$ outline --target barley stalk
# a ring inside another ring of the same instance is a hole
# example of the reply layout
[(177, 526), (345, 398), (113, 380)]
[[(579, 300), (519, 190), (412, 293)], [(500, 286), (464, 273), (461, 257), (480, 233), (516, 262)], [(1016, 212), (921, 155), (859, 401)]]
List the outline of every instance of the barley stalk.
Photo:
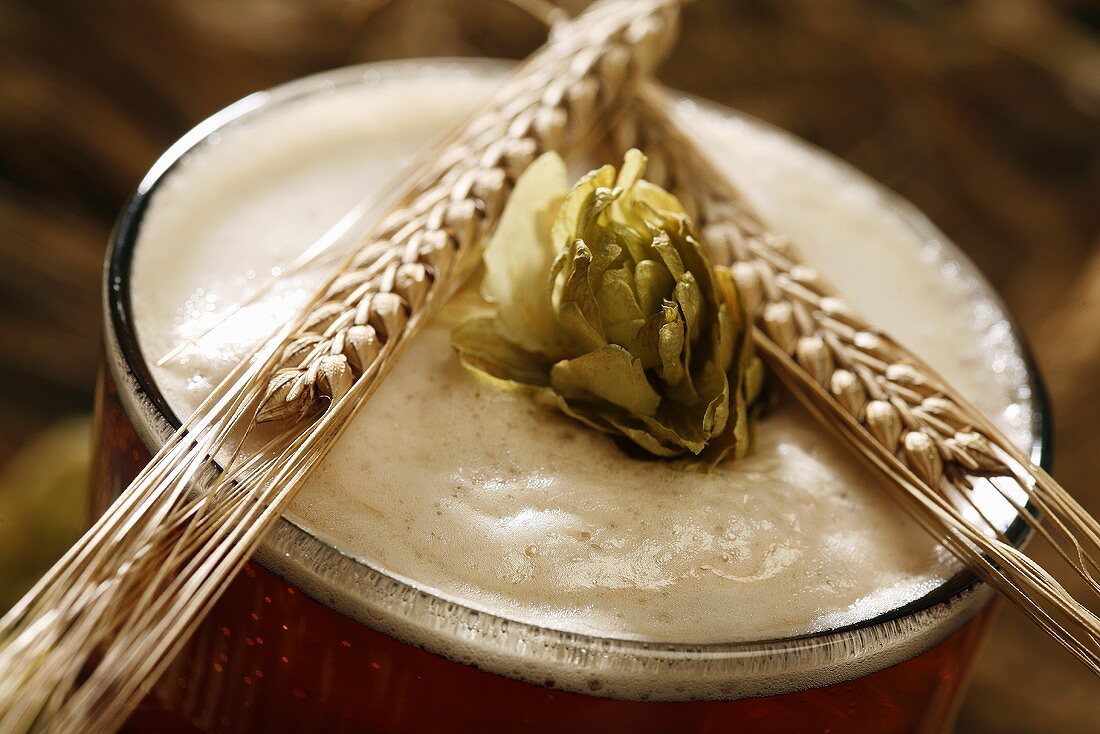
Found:
[(1100, 674), (1100, 619), (1058, 582), (1054, 574), (1017, 549), (990, 525), (975, 498), (977, 486), (993, 487), (1042, 538), (1046, 539), (1093, 593), (1099, 594), (1100, 525), (1057, 483), (921, 359), (854, 311), (801, 257), (791, 240), (770, 229), (669, 114), (668, 97), (654, 84), (648, 84), (630, 114), (613, 131), (613, 145), (621, 151), (636, 146), (651, 158), (647, 175), (676, 193), (696, 220), (717, 262), (729, 265), (755, 324), (755, 341), (772, 370), (821, 422), (867, 463), (889, 479), (888, 486), (927, 530), (1094, 671)]
[[(477, 262), (481, 240), (491, 232), (513, 181), (542, 149), (580, 146), (632, 94), (637, 79), (650, 71), (675, 34), (677, 0), (602, 0), (577, 19), (514, 74), (478, 116), (461, 129), (414, 179), (398, 203), (298, 319), (241, 363), (182, 426), (106, 513), (0, 622), (0, 731), (111, 731), (119, 726), (248, 558), (295, 493), (372, 392), (409, 338)], [(277, 431), (258, 429), (256, 420), (286, 419)], [(224, 471), (216, 472), (210, 457), (224, 457)]]

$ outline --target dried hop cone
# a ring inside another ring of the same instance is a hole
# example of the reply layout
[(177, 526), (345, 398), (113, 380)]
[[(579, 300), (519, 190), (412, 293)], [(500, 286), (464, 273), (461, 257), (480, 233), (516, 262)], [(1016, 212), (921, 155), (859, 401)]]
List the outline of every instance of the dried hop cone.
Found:
[(496, 308), (493, 316), (468, 319), (453, 331), (452, 341), (464, 365), (480, 373), (531, 390), (540, 398), (594, 429), (623, 437), (658, 457), (681, 457), (709, 468), (731, 453), (739, 457), (749, 449), (751, 410), (758, 402), (764, 370), (753, 349), (744, 309), (729, 270), (712, 265), (678, 199), (642, 178), (647, 160), (638, 150), (630, 150), (619, 173), (610, 164), (586, 175), (569, 191), (566, 164), (555, 152), (542, 155), (519, 179), (484, 256), (483, 298)]

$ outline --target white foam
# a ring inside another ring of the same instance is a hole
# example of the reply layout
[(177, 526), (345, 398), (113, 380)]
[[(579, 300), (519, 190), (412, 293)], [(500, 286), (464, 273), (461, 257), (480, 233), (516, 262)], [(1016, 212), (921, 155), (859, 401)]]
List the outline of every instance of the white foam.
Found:
[[(450, 322), (445, 314), (421, 334), (286, 515), (293, 522), (350, 557), (441, 598), (542, 628), (652, 643), (722, 643), (802, 634), (858, 622), (918, 598), (958, 570), (798, 408), (786, 403), (761, 423), (754, 454), (708, 475), (683, 474), (659, 463), (628, 459), (605, 439), (518, 396), (486, 388), (459, 368), (448, 345)], [(452, 71), (344, 87), (276, 108), (220, 131), (217, 142), (194, 151), (163, 181), (145, 216), (133, 265), (132, 296), (138, 337), (151, 364), (282, 263), (288, 262), (435, 133), (465, 116), (493, 86), (485, 76)], [(945, 272), (944, 248), (883, 200), (878, 190), (827, 158), (764, 126), (685, 103), (678, 110), (769, 220), (794, 238), (809, 259), (865, 313), (915, 349), (1022, 442), (1029, 439), (1030, 417), (1019, 358), (1007, 328), (990, 344), (1003, 315), (964, 267)], [(186, 414), (250, 344), (298, 306), (324, 268), (294, 276), (173, 364), (153, 370), (158, 385), (177, 413)], [(341, 597), (342, 590), (318, 588), (320, 597)], [(543, 671), (515, 674), (538, 680)]]

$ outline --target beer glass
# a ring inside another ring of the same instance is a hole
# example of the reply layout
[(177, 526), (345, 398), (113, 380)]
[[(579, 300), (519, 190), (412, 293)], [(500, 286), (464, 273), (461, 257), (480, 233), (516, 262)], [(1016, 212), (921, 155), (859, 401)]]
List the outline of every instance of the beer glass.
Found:
[[(700, 644), (658, 643), (581, 634), (530, 624), (444, 598), (343, 552), (283, 517), (252, 561), (239, 574), (128, 722), (126, 730), (154, 732), (362, 732), (713, 732), (937, 732), (949, 725), (971, 662), (988, 622), (992, 591), (963, 571), (912, 601), (851, 624), (781, 638)], [(137, 335), (130, 285), (132, 260), (150, 203), (189, 152), (217, 142), (220, 131), (349, 86), (391, 84), (423, 74), (452, 73), (499, 78), (503, 67), (485, 61), (418, 61), (352, 67), (311, 77), (240, 101), (194, 128), (158, 161), (124, 211), (113, 239), (106, 270), (106, 360), (97, 395), (95, 498), (100, 510), (127, 485), (179, 421), (152, 375), (149, 365), (160, 356), (144, 351)], [(900, 222), (937, 247), (944, 266), (964, 271), (973, 296), (1000, 309), (996, 297), (955, 248), (910, 206), (875, 188)], [(1030, 369), (1023, 379), (1030, 394), (1032, 453), (1044, 465), (1049, 457), (1041, 389)], [(740, 124), (764, 125), (729, 110), (689, 101)], [(1013, 542), (1025, 540), (1022, 522), (1004, 527)], [(1019, 359), (1027, 361), (1010, 332), (1006, 336)]]

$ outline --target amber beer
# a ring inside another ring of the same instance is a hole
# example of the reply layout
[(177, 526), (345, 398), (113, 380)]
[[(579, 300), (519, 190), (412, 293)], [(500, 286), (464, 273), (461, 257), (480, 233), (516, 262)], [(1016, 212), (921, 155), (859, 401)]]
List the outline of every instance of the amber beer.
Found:
[[(683, 474), (660, 463), (635, 460), (567, 420), (480, 384), (456, 365), (448, 344), (450, 314), (445, 310), (412, 347), (127, 724), (128, 731), (523, 732), (938, 732), (948, 728), (984, 626), (991, 594), (907, 521), (867, 475), (792, 405), (782, 403), (763, 423), (753, 455), (708, 474)], [(301, 303), (327, 266), (297, 274), (165, 366), (156, 362), (308, 245), (402, 160), (477, 104), (503, 72), (495, 64), (465, 61), (366, 65), (324, 74), (242, 101), (198, 127), (160, 160), (122, 218), (108, 267), (107, 365), (98, 394), (97, 508), (102, 511), (149, 459), (150, 452), (250, 346)], [(1023, 443), (1037, 434), (1032, 389), (1016, 342), (987, 286), (927, 222), (860, 175), (779, 131), (726, 110), (683, 99), (677, 110), (775, 224), (788, 232), (859, 307), (921, 352)], [(935, 331), (905, 316), (934, 308)], [(1010, 513), (994, 518), (1015, 535)]]

